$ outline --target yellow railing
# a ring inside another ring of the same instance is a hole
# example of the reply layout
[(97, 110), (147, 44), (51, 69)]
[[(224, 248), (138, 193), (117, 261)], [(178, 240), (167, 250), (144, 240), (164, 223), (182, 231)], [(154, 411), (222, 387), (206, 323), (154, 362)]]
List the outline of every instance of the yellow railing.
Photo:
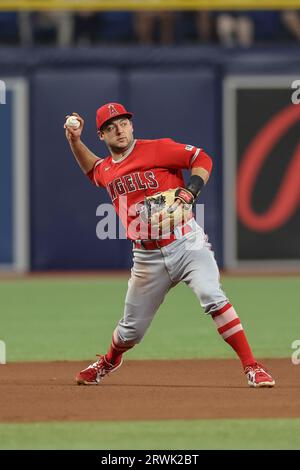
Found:
[(279, 9), (300, 8), (300, 0), (0, 0), (0, 10), (100, 10), (187, 10), (208, 9), (212, 10), (227, 9)]

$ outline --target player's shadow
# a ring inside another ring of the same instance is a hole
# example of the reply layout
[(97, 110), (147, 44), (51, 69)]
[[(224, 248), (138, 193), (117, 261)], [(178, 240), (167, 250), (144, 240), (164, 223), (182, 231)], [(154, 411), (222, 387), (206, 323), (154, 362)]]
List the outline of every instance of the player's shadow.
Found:
[(234, 388), (238, 389), (242, 389), (246, 388), (247, 390), (247, 385), (245, 386), (239, 385), (241, 386), (235, 385), (217, 385), (213, 384), (209, 385), (182, 385), (178, 384), (177, 385), (147, 384), (108, 384), (107, 383), (99, 386), (104, 387), (122, 387), (127, 388), (125, 387), (152, 388), (162, 388), (171, 389), (169, 388), (176, 389), (176, 388), (183, 389), (230, 389)]

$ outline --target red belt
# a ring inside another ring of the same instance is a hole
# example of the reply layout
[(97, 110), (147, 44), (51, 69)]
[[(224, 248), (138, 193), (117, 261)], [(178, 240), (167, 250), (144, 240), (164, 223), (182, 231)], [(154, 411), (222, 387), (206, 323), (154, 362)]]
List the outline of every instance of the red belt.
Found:
[[(140, 249), (151, 250), (156, 250), (161, 248), (170, 244), (176, 240), (175, 234), (173, 232), (168, 239), (146, 240), (136, 240), (132, 243), (134, 243), (134, 248)], [(182, 229), (182, 235), (184, 235), (192, 231), (193, 230), (189, 225), (185, 225)]]
[(134, 241), (134, 247), (138, 249), (152, 250), (156, 250), (168, 245), (173, 242), (176, 239), (174, 235), (172, 238), (168, 239), (148, 240), (138, 240)]

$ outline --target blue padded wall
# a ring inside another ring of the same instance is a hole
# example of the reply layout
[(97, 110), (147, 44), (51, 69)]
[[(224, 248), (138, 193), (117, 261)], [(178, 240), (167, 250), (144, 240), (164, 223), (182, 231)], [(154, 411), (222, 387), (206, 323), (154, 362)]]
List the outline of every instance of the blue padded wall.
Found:
[(32, 94), (31, 123), (32, 135), (31, 158), (31, 260), (33, 269), (117, 268), (130, 266), (130, 243), (125, 240), (116, 242), (96, 239), (96, 225), (99, 220), (96, 216), (96, 208), (100, 202), (107, 202), (109, 198), (105, 190), (94, 187), (84, 175), (75, 161), (65, 138), (63, 126), (66, 113), (77, 112), (85, 118), (85, 127), (83, 137), (84, 142), (99, 156), (106, 155), (106, 151), (98, 139), (96, 132), (95, 111), (103, 102), (121, 99), (120, 85), (121, 81), (120, 76), (116, 71), (108, 69), (88, 70), (44, 71), (36, 74), (32, 81)]

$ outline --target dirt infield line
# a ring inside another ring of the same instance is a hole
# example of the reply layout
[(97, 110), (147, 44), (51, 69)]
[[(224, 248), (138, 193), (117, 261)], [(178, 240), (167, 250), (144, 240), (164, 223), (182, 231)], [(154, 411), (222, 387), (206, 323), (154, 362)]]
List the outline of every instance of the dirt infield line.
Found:
[(0, 367), (0, 390), (2, 399), (0, 401), (0, 422), (12, 423), (50, 421), (144, 420), (179, 419), (252, 418), (300, 418), (300, 367), (294, 366), (289, 359), (269, 359), (264, 362), (276, 379), (276, 386), (272, 389), (249, 389), (238, 360), (226, 360), (127, 361), (118, 372), (104, 379), (103, 384), (98, 386), (79, 386), (75, 384), (74, 377), (77, 371), (87, 366), (87, 362), (60, 362), (12, 363)]

